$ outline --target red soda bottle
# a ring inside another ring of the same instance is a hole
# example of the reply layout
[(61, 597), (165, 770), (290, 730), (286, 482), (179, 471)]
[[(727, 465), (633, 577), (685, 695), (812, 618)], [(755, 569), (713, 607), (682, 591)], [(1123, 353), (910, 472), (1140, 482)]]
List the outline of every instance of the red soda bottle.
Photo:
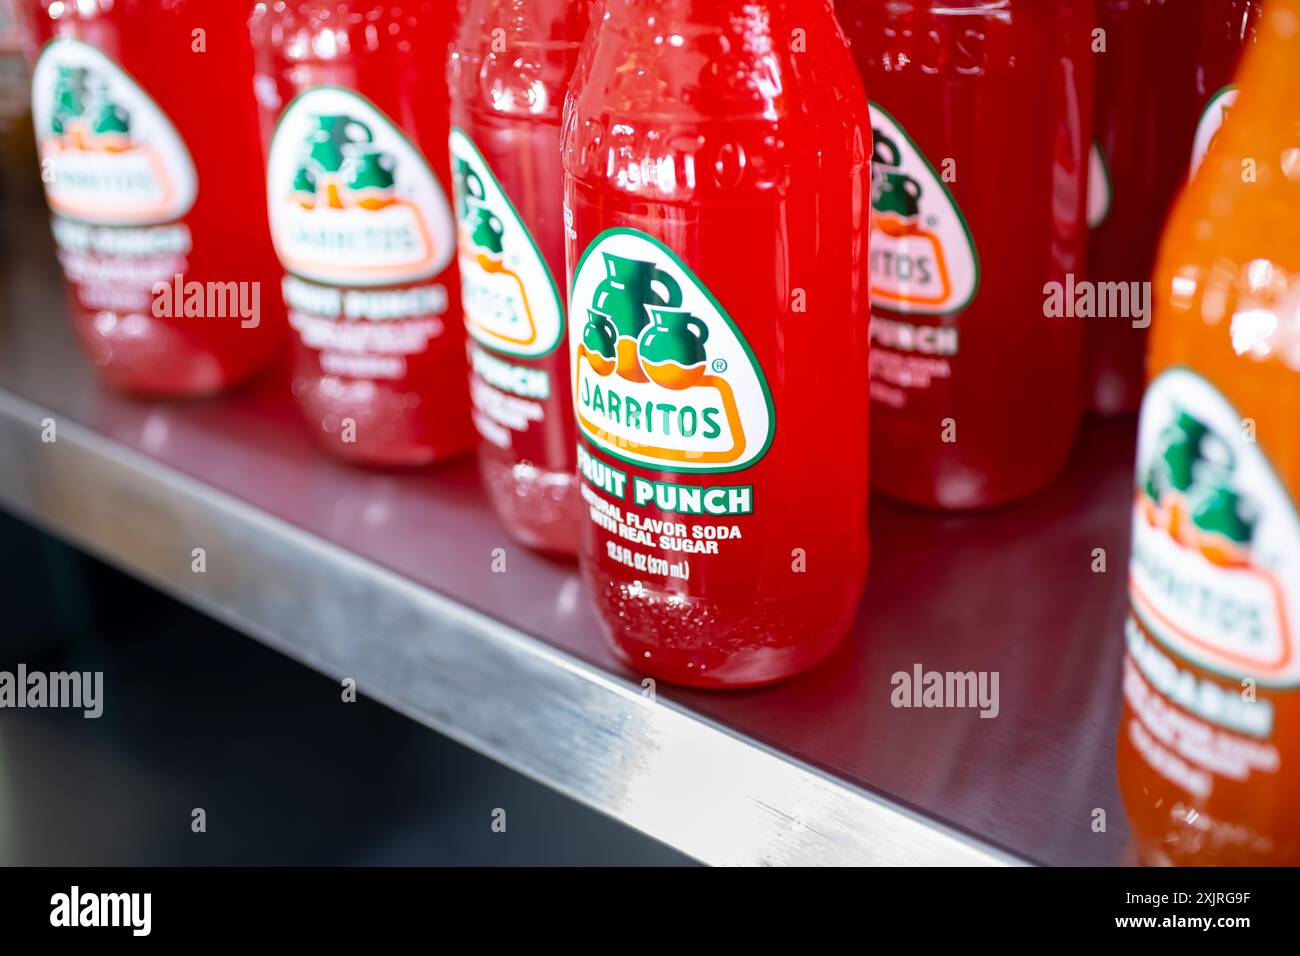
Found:
[(374, 465), (420, 465), (459, 454), (473, 446), (464, 382), (465, 360), (446, 141), (449, 129), (445, 64), (453, 26), (453, 0), (390, 3), (371, 0), (291, 0), (257, 4), (251, 19), (267, 161), (264, 179), (273, 241), (284, 271), (283, 289), (296, 346), (295, 395), (318, 439), (342, 458)]
[(561, 284), (564, 278), (564, 242), (559, 137), (564, 96), (588, 22), (586, 0), (470, 0), (464, 7), (449, 70), (452, 102), (451, 152), (459, 227), (459, 251), (474, 421), (480, 435), (479, 458), (484, 484), (499, 516), (514, 536), (535, 549), (573, 554), (577, 548), (575, 446)]
[[(1187, 157), (1200, 105), (1191, 94), (1200, 26), (1195, 4), (1166, 0), (1097, 0), (1097, 25), (1101, 33), (1095, 42), (1097, 71), (1096, 128), (1089, 193), (1089, 242), (1088, 278), (1099, 291), (1116, 282), (1131, 291), (1151, 279), (1156, 247), (1169, 207), (1186, 178)], [(1086, 383), (1092, 412), (1105, 416), (1135, 412), (1144, 388), (1144, 360), (1150, 302), (1142, 298), (1143, 305), (1130, 304), (1123, 314), (1085, 320)]]
[(844, 635), (859, 603), (867, 565), (867, 341), (865, 321), (870, 133), (861, 84), (828, 0), (605, 0), (604, 13), (584, 44), (565, 113), (563, 139), (570, 302), (569, 342), (579, 440), (581, 570), (613, 646), (636, 670), (706, 688), (755, 685), (789, 676), (823, 659)]
[(841, 0), (839, 6), (870, 96), (875, 145), (873, 158), (872, 317), (873, 487), (910, 503), (947, 508), (987, 507), (1030, 494), (1048, 483), (1068, 458), (1081, 415), (1082, 329), (1069, 304), (1073, 276), (1082, 271), (1087, 237), (1085, 214), (1088, 154), (1092, 136), (1091, 5), (1063, 0), (921, 0), (909, 4)]
[(265, 366), (283, 337), (283, 312), (261, 191), (252, 62), (244, 16), (237, 5), (188, 0), (69, 3), (56, 0), (27, 0), (26, 12), (39, 50), (32, 70), (33, 119), (59, 259), (68, 282), (75, 329), (105, 381), (126, 391), (159, 396), (197, 396), (220, 392)]

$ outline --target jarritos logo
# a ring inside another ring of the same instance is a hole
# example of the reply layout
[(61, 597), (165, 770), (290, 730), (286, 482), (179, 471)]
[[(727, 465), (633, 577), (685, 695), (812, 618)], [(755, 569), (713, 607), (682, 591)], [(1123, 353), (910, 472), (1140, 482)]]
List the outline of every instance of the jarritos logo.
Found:
[(1149, 632), (1179, 654), (1208, 669), (1234, 678), (1250, 677), (1270, 686), (1300, 685), (1300, 662), (1294, 650), (1300, 587), (1300, 523), (1289, 495), (1258, 446), (1244, 437), (1242, 419), (1212, 385), (1188, 369), (1172, 369), (1151, 383), (1139, 426), (1138, 471), (1130, 581), (1133, 609)]
[(963, 310), (976, 295), (980, 278), (977, 252), (968, 225), (948, 188), (910, 137), (886, 111), (873, 103), (869, 105), (873, 131), (872, 189), (871, 288), (874, 302), (900, 313), (943, 315)]
[(462, 130), (453, 129), (450, 141), (459, 236), (458, 245), (466, 326), (470, 334), (484, 346), (512, 355), (534, 358), (551, 353), (563, 338), (563, 312), (555, 282), (535, 242), (479, 150)]
[(576, 267), (570, 304), (570, 349), (573, 362), (576, 418), (585, 437), (620, 460), (677, 472), (727, 472), (747, 468), (763, 457), (774, 435), (775, 415), (765, 379), (748, 345), (724, 308), (675, 254), (655, 238), (631, 229), (611, 229), (600, 235), (588, 248)]
[(454, 234), (447, 197), (419, 150), (374, 105), (352, 91), (335, 87), (317, 87), (300, 94), (286, 109), (277, 126), (268, 157), (268, 203), (273, 241), (283, 266), (297, 275), (333, 285), (389, 285), (428, 278), (446, 268), (454, 253)]
[(144, 225), (175, 221), (193, 206), (197, 192), (197, 179), (192, 159), (181, 137), (163, 111), (126, 72), (93, 47), (72, 39), (55, 39), (45, 46), (37, 60), (32, 79), (33, 115), (48, 200), (53, 211), (80, 221), (108, 225)]

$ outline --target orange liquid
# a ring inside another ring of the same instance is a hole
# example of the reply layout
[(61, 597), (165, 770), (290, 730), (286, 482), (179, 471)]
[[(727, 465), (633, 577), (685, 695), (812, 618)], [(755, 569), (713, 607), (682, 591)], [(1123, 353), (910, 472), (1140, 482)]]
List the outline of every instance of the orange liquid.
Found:
[[(1188, 369), (1215, 390), (1232, 411), (1198, 467), (1197, 480), (1237, 486), (1251, 505), (1238, 513), (1255, 522), (1249, 542), (1230, 542), (1195, 525), (1196, 499), (1165, 509), (1180, 542), (1157, 550), (1175, 558), (1163, 580), (1180, 586), (1163, 593), (1138, 560), (1130, 578), (1135, 611), (1131, 620), (1118, 758), (1122, 789), (1141, 857), (1150, 864), (1300, 864), (1300, 672), (1296, 670), (1295, 625), (1300, 572), (1282, 556), (1300, 551), (1300, 528), (1291, 517), (1300, 494), (1300, 315), (1300, 86), (1294, 66), (1300, 56), (1300, 0), (1275, 0), (1266, 6), (1257, 45), (1243, 66), (1241, 98), (1194, 182), (1174, 210), (1158, 262), (1148, 370), (1153, 381), (1143, 413), (1144, 425), (1157, 391), (1172, 369)], [(1183, 580), (1209, 585), (1197, 591), (1201, 613), (1184, 615), (1168, 594), (1187, 595)], [(1175, 672), (1198, 696), (1184, 697), (1166, 678)], [(1208, 639), (1238, 632), (1252, 638), (1232, 644)], [(1156, 542), (1135, 521), (1135, 542)], [(1198, 412), (1198, 401), (1183, 393), (1184, 410)], [(1209, 698), (1221, 702), (1217, 712), (1204, 706)], [(1260, 465), (1249, 479), (1245, 468)]]

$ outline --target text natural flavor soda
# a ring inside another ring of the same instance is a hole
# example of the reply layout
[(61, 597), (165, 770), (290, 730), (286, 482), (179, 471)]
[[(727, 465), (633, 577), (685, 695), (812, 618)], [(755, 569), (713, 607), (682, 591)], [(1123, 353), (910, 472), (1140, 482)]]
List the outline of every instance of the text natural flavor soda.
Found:
[(563, 288), (565, 282), (563, 196), (559, 141), (564, 97), (588, 23), (587, 0), (471, 0), (465, 3), (449, 69), (453, 123), (450, 143), (458, 224), (458, 242), (474, 421), (481, 438), (479, 460), (484, 484), (499, 516), (516, 539), (541, 550), (573, 554), (577, 547), (579, 511)]
[(1244, 48), (1253, 42), (1262, 7), (1261, 0), (1200, 0), (1199, 25), (1194, 91), (1200, 114), (1195, 134), (1190, 167), (1193, 175), (1213, 143), (1236, 102), (1237, 88), (1234, 76)]
[(1300, 864), (1300, 512), (1300, 257), (1300, 0), (1272, 0), (1264, 5), (1257, 45), (1246, 55), (1238, 104), (1171, 218), (1158, 266), (1147, 392), (1139, 423), (1123, 689), (1124, 707), (1118, 746), (1121, 787), (1141, 858), (1150, 864)]
[[(1134, 289), (1151, 280), (1157, 244), (1171, 204), (1186, 181), (1188, 155), (1203, 101), (1193, 94), (1202, 19), (1199, 0), (1096, 0), (1098, 37), (1093, 43), (1097, 82), (1095, 139), (1089, 193), (1089, 241), (1087, 277), (1097, 289)], [(1146, 330), (1150, 319), (1148, 298), (1129, 295), (1128, 306), (1115, 314), (1085, 319), (1086, 385), (1090, 410), (1103, 416), (1136, 412), (1145, 384)]]
[(269, 361), (282, 338), (284, 318), (262, 196), (255, 186), (261, 177), (249, 42), (241, 4), (185, 0), (78, 3), (24, 0), (37, 51), (32, 76), (32, 117), (59, 260), (68, 281), (74, 328), (102, 377), (117, 388), (154, 396), (199, 396), (221, 391), (252, 375)]
[(581, 568), (603, 624), (623, 658), (637, 671), (698, 686), (744, 686), (784, 678), (823, 659), (844, 635), (858, 605), (867, 563), (867, 368), (866, 289), (870, 132), (860, 81), (826, 0), (779, 0), (758, 4), (729, 0), (605, 0), (604, 14), (583, 47), (564, 122), (565, 212), (569, 273), (569, 344), (583, 513), (579, 522)]
[(283, 270), (283, 292), (297, 352), (293, 391), (316, 436), (334, 453), (359, 463), (396, 466), (425, 464), (467, 451), (474, 443), (464, 382), (466, 367), (447, 145), (449, 126), (445, 67), (454, 18), (454, 0), (378, 3), (353, 0), (305, 0), (256, 6), (250, 23), (257, 57), (257, 86), (268, 156), (263, 181), (273, 242)]
[(1059, 0), (1010, 0), (998, 4), (960, 0), (889, 3), (841, 0), (837, 5), (868, 89), (874, 141), (872, 169), (871, 312), (873, 487), (910, 503), (947, 508), (986, 508), (1041, 489), (1061, 468), (1072, 447), (1081, 415), (1082, 319), (1049, 293), (1082, 277), (1087, 237), (1085, 205), (1092, 118), (1091, 4)]

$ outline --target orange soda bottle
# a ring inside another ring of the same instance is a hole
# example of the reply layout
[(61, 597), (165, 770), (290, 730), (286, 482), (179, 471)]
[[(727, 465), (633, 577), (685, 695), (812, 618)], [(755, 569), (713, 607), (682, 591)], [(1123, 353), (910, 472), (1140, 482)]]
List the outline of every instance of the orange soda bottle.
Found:
[(1171, 218), (1157, 268), (1148, 386), (1139, 426), (1123, 715), (1117, 750), (1122, 789), (1142, 860), (1151, 864), (1300, 864), (1300, 651), (1300, 431), (1294, 423), (1300, 404), (1300, 73), (1300, 0), (1272, 0), (1265, 5), (1257, 43), (1246, 55), (1238, 104)]

